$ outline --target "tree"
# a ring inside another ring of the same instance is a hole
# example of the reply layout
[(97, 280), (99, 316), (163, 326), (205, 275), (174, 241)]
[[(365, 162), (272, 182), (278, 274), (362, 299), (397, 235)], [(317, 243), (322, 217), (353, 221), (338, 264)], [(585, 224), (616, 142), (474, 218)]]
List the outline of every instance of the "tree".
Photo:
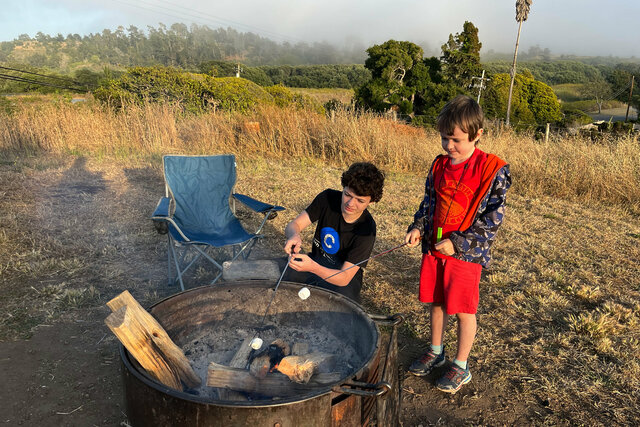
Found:
[(478, 37), (478, 29), (470, 22), (466, 21), (463, 26), (463, 31), (455, 36), (450, 34), (448, 42), (442, 46), (442, 54), (441, 58), (443, 71), (445, 78), (451, 82), (463, 88), (467, 88), (471, 83), (472, 77), (480, 75), (482, 68), (480, 61), (480, 50), (482, 46)]
[(506, 124), (509, 125), (510, 121), (511, 103), (514, 81), (516, 74), (516, 67), (517, 55), (522, 23), (527, 20), (532, 0), (516, 0), (516, 21), (519, 23), (514, 55), (513, 63), (511, 71), (511, 79), (507, 104), (506, 120)]
[(612, 93), (610, 84), (603, 79), (598, 80), (589, 82), (583, 85), (580, 91), (582, 96), (588, 99), (595, 99), (598, 109), (598, 113), (601, 114), (602, 106), (605, 100), (612, 98)]
[(377, 111), (384, 111), (395, 106), (401, 114), (409, 114), (413, 113), (413, 102), (416, 89), (413, 85), (420, 79), (415, 79), (412, 74), (415, 66), (422, 63), (423, 49), (416, 44), (406, 41), (389, 40), (381, 45), (375, 45), (366, 50), (369, 56), (365, 62), (365, 67), (371, 71), (372, 79), (356, 90), (355, 95), (358, 104), (371, 108)]
[(532, 124), (555, 123), (560, 122), (563, 118), (559, 102), (550, 86), (535, 80), (531, 77), (520, 74), (516, 76), (514, 86), (510, 84), (510, 76), (505, 73), (493, 75), (484, 96), (483, 110), (488, 118), (503, 118), (507, 108), (505, 101), (509, 88), (512, 92), (512, 111), (513, 119), (524, 124)]

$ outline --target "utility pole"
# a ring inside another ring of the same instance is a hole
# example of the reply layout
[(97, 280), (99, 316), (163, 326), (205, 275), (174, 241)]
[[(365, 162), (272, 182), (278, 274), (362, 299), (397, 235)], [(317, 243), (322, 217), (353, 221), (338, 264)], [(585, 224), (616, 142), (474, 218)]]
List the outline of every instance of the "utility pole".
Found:
[(625, 121), (626, 123), (628, 120), (629, 113), (630, 107), (630, 102), (631, 104), (633, 90), (634, 84), (634, 75), (632, 75), (631, 78), (631, 82), (630, 89), (627, 106)]
[[(482, 76), (480, 77), (472, 77), (472, 82), (470, 86), (471, 87), (478, 87), (479, 89), (477, 98), (477, 102), (479, 105), (480, 101), (481, 93), (483, 89), (486, 89), (486, 86), (484, 84), (485, 80), (490, 82), (490, 78), (485, 78), (485, 70), (482, 71)], [(475, 78), (476, 79), (480, 81), (479, 83), (474, 83)]]
[(239, 78), (240, 76), (240, 74), (243, 70), (240, 66), (239, 62), (236, 66), (236, 77)]

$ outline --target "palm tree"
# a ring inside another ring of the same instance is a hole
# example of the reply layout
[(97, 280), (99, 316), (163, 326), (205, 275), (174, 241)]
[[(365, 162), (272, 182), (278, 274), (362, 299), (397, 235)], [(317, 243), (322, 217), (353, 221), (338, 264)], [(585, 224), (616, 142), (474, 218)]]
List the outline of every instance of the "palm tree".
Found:
[(519, 24), (512, 67), (511, 72), (511, 79), (508, 98), (506, 120), (506, 125), (510, 125), (510, 115), (512, 94), (516, 72), (516, 64), (519, 41), (522, 23), (527, 20), (532, 0), (516, 0), (516, 20)]

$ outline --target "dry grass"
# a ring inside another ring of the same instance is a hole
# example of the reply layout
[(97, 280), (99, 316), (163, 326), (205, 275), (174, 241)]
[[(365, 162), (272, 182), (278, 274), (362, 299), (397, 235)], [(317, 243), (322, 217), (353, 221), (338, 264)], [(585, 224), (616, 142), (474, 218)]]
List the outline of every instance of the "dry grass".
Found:
[[(170, 107), (150, 107), (114, 114), (93, 106), (27, 107), (0, 121), (0, 133), (5, 154), (0, 163), (0, 312), (0, 340), (26, 336), (33, 327), (85, 310), (99, 311), (104, 302), (125, 287), (133, 290), (149, 303), (176, 290), (164, 286), (166, 241), (154, 234), (147, 217), (163, 191), (160, 154), (171, 152), (196, 153), (238, 153), (238, 190), (287, 207), (270, 225), (256, 255), (280, 254), (284, 225), (325, 187), (338, 188), (341, 167), (356, 159), (374, 160), (390, 172), (382, 201), (370, 208), (378, 224), (377, 252), (398, 245), (421, 197), (425, 169), (438, 150), (437, 135), (385, 121), (376, 116), (339, 114), (335, 122), (300, 111), (260, 110), (252, 118), (228, 115), (182, 118)], [(482, 145), (511, 161), (515, 185), (509, 196), (507, 217), (494, 248), (494, 265), (482, 275), (478, 335), (470, 360), (475, 379), (453, 399), (426, 393), (429, 408), (441, 412), (456, 401), (468, 424), (498, 425), (515, 421), (540, 425), (632, 425), (640, 422), (640, 362), (640, 224), (638, 214), (640, 174), (638, 141), (627, 139), (599, 145), (577, 139), (552, 141), (547, 145), (510, 135), (490, 133)], [(416, 301), (419, 251), (404, 249), (378, 258), (367, 267), (364, 302), (369, 311), (408, 314), (402, 347), (415, 352), (428, 340), (428, 317), (424, 306)], [(241, 131), (244, 120), (259, 120), (262, 128), (258, 134)], [(446, 341), (452, 346), (455, 328), (451, 324)], [(425, 416), (419, 423), (436, 422)]]
[[(161, 105), (132, 106), (120, 113), (104, 109), (91, 102), (78, 104), (28, 103), (19, 105), (13, 115), (0, 119), (0, 150), (35, 152), (43, 150), (51, 152), (132, 157), (158, 156), (168, 153), (215, 153), (230, 152), (252, 157), (316, 159), (342, 167), (355, 159), (373, 161), (388, 170), (423, 173), (440, 150), (437, 133), (392, 122), (375, 115), (364, 113), (338, 112), (333, 120), (307, 111), (269, 107), (260, 108), (248, 116), (222, 113), (193, 117), (184, 117), (177, 106)], [(596, 143), (577, 137), (558, 137), (545, 144), (528, 137), (489, 128), (481, 147), (508, 160), (512, 167), (515, 187), (520, 194), (536, 197), (546, 195), (590, 203), (612, 203), (636, 213), (640, 210), (640, 146), (636, 135)], [(245, 122), (260, 122), (259, 132), (246, 129)]]
[(323, 105), (330, 100), (335, 99), (346, 105), (350, 105), (353, 100), (354, 93), (353, 89), (327, 88), (322, 88), (318, 89), (314, 88), (290, 88), (291, 91), (312, 97), (321, 104)]

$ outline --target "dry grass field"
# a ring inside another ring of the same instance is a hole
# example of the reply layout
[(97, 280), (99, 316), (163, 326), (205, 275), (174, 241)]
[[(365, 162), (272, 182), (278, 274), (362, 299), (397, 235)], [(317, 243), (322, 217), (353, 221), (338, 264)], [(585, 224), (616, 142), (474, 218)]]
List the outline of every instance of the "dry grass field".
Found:
[[(439, 148), (439, 138), (432, 132), (410, 128), (372, 115), (339, 113), (333, 121), (304, 111), (263, 109), (248, 117), (223, 114), (184, 118), (171, 106), (146, 106), (115, 114), (90, 103), (73, 105), (32, 102), (0, 118), (0, 315), (0, 367), (3, 373), (1, 420), (9, 425), (125, 425), (116, 341), (103, 322), (109, 312), (104, 303), (126, 288), (146, 306), (178, 290), (166, 285), (166, 239), (156, 234), (148, 217), (164, 190), (160, 155), (170, 153), (236, 153), (238, 160), (238, 191), (288, 208), (270, 223), (254, 257), (281, 255), (284, 227), (322, 188), (339, 188), (342, 167), (356, 160), (373, 160), (389, 172), (383, 200), (370, 208), (379, 226), (375, 253), (398, 245), (421, 197), (426, 169)], [(434, 390), (432, 377), (416, 378), (403, 370), (428, 346), (428, 319), (426, 307), (416, 301), (419, 249), (403, 249), (373, 260), (366, 269), (363, 297), (367, 312), (407, 314), (400, 338), (403, 425), (637, 425), (640, 421), (640, 261), (640, 145), (636, 137), (595, 143), (578, 139), (554, 139), (547, 144), (490, 128), (480, 147), (505, 157), (511, 164), (514, 184), (509, 194), (507, 217), (494, 248), (494, 264), (482, 274), (478, 334), (469, 363), (474, 379), (453, 397)], [(189, 286), (207, 283), (211, 273), (202, 267)], [(260, 219), (240, 210), (241, 219), (249, 228)], [(244, 121), (260, 121), (260, 132), (244, 130)], [(454, 346), (454, 321), (447, 332), (448, 347)]]

